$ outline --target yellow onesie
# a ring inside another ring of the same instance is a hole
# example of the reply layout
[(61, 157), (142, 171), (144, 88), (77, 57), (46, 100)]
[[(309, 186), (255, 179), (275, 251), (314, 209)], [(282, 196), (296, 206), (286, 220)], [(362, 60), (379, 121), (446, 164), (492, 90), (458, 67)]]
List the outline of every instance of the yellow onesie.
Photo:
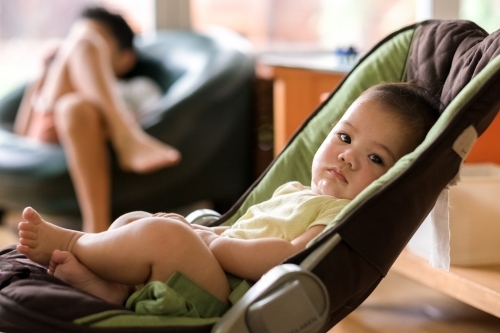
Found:
[(326, 225), (351, 201), (346, 199), (338, 199), (334, 197), (326, 195), (319, 195), (312, 192), (311, 188), (294, 181), (284, 184), (278, 188), (270, 199), (259, 204), (250, 207), (244, 215), (234, 223), (232, 227), (221, 234), (222, 237), (249, 239), (276, 237), (291, 241), (301, 235), (310, 227), (316, 225)]

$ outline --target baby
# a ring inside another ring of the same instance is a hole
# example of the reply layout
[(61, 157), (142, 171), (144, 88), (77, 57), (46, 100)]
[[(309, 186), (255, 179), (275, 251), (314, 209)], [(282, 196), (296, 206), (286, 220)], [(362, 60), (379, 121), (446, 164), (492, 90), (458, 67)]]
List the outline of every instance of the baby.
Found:
[(372, 182), (388, 171), (398, 159), (414, 150), (422, 141), (437, 118), (438, 103), (423, 88), (407, 83), (386, 83), (369, 88), (353, 103), (331, 131), (315, 154), (312, 165), (312, 180), (309, 187), (296, 182), (290, 182), (278, 188), (271, 199), (251, 207), (233, 226), (207, 227), (189, 224), (182, 216), (175, 214), (135, 212), (126, 214), (115, 221), (108, 231), (96, 234), (64, 229), (43, 220), (36, 211), (28, 207), (23, 212), (24, 222), (19, 223), (20, 243), (16, 249), (32, 260), (48, 267), (48, 272), (73, 286), (112, 303), (123, 304), (135, 286), (152, 281), (166, 282), (175, 271), (180, 272), (225, 304), (231, 290), (225, 272), (256, 281), (268, 270), (305, 248), (309, 241), (319, 234), (342, 208)]

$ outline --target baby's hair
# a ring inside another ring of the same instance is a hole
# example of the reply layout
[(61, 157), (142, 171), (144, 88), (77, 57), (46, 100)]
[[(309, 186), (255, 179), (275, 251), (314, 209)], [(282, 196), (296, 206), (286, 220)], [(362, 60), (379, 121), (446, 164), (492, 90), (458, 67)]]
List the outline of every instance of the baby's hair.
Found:
[(102, 7), (96, 6), (98, 7), (87, 7), (81, 12), (80, 17), (86, 19), (94, 20), (104, 25), (111, 33), (116, 39), (121, 50), (129, 50), (133, 49), (134, 32), (125, 20), (120, 14), (113, 13)]
[(425, 88), (413, 82), (396, 82), (394, 83), (382, 83), (369, 88), (365, 93), (377, 99), (386, 106), (387, 106), (390, 112), (394, 112), (397, 117), (404, 122), (413, 135), (413, 146), (415, 147), (423, 141), (427, 133), (439, 117), (440, 101), (435, 97)]

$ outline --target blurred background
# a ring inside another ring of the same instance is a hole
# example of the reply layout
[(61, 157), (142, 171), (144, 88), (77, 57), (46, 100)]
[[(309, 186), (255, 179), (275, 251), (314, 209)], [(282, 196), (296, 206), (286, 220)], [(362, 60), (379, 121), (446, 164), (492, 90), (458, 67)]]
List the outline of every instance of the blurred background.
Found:
[[(108, 8), (118, 10), (124, 15), (138, 34), (153, 34), (157, 28), (190, 29), (201, 32), (217, 26), (228, 27), (251, 40), (253, 50), (257, 55), (272, 52), (330, 51), (351, 46), (361, 52), (368, 50), (383, 37), (397, 29), (420, 20), (429, 18), (429, 8), (433, 1), (425, 0), (282, 0), (256, 0), (250, 1), (230, 0), (25, 0), (0, 0), (0, 96), (31, 77), (37, 72), (39, 56), (48, 45), (63, 38), (82, 7), (92, 4), (100, 4)], [(441, 0), (440, 3), (446, 3), (446, 8), (441, 15), (473, 20), (489, 32), (497, 29), (500, 12), (500, 0)]]

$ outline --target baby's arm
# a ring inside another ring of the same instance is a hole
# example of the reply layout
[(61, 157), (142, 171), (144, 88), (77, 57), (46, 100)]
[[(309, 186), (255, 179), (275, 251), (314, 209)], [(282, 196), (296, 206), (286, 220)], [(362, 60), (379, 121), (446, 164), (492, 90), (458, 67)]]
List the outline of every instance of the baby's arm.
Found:
[(215, 237), (211, 239), (209, 247), (214, 255), (217, 259), (224, 270), (237, 276), (254, 281), (258, 280), (263, 274), (273, 267), (279, 264), (287, 258), (295, 254), (304, 249), (308, 242), (320, 233), (326, 227), (323, 225), (318, 225), (310, 228), (304, 233), (290, 242), (279, 238), (266, 238), (249, 240), (221, 237)]

